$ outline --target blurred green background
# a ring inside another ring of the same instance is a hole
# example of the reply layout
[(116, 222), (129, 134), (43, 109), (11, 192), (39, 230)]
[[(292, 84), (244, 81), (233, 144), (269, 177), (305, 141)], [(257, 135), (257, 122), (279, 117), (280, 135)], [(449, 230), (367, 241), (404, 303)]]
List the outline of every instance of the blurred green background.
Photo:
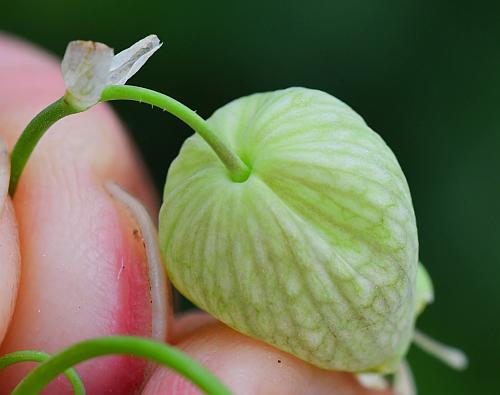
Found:
[[(398, 157), (412, 190), (419, 228), (421, 260), (426, 264), (435, 284), (436, 301), (419, 320), (419, 327), (436, 338), (463, 348), (470, 357), (470, 368), (463, 373), (453, 371), (418, 350), (412, 349), (409, 359), (415, 374), (420, 394), (500, 394), (499, 356), (500, 352), (500, 248), (500, 178), (500, 2), (390, 0), (368, 1), (197, 1), (44, 1), (0, 1), (0, 29), (28, 39), (61, 56), (71, 39), (90, 39), (102, 41), (121, 49), (150, 33), (157, 33), (166, 44), (131, 82), (167, 93), (189, 105), (205, 117), (230, 100), (250, 93), (298, 85), (324, 90), (345, 101), (361, 114), (372, 128), (380, 133)], [(119, 103), (116, 107), (138, 144), (154, 176), (157, 187), (161, 189), (168, 166), (191, 131), (173, 117), (137, 104)]]

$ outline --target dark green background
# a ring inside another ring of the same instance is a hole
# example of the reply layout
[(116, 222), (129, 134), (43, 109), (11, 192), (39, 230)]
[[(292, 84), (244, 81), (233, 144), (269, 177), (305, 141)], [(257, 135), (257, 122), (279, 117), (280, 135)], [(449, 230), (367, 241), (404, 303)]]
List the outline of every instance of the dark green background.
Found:
[[(188, 1), (102, 1), (10, 1), (0, 0), (0, 29), (17, 34), (61, 55), (68, 41), (75, 39), (98, 39), (120, 50), (149, 33), (157, 33), (166, 44), (131, 82), (168, 93), (207, 116), (229, 100), (251, 93), (298, 85), (324, 90), (351, 104), (387, 142), (397, 155), (410, 184), (418, 220), (422, 260), (426, 263), (436, 287), (436, 301), (420, 319), (419, 327), (436, 338), (463, 348), (470, 357), (470, 368), (464, 373), (454, 372), (418, 350), (411, 350), (410, 359), (421, 394), (500, 394), (500, 300), (499, 296), (500, 260), (499, 156), (500, 146), (500, 2), (390, 0), (366, 1)], [(138, 104), (122, 103), (116, 106), (143, 152), (160, 189), (168, 166), (191, 131), (172, 117)]]

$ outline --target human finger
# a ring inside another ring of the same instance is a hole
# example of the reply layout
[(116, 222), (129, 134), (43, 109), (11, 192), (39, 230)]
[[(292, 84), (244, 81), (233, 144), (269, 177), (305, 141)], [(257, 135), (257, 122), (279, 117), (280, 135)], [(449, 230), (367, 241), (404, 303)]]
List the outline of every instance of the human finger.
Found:
[[(1, 354), (24, 349), (35, 349), (53, 353), (73, 343), (91, 337), (116, 334), (151, 336), (153, 319), (148, 264), (143, 241), (135, 218), (124, 205), (112, 198), (104, 186), (107, 180), (115, 181), (143, 201), (154, 214), (157, 207), (150, 181), (120, 123), (107, 106), (100, 105), (90, 111), (65, 119), (53, 126), (33, 153), (21, 178), (14, 200), (21, 244), (22, 265), (21, 282), (13, 319), (0, 350)], [(12, 38), (2, 37), (0, 41), (0, 133), (11, 149), (24, 127), (35, 114), (62, 95), (64, 90), (57, 61), (43, 52)], [(123, 357), (109, 357), (83, 364), (78, 369), (90, 394), (113, 392), (123, 394), (134, 393), (146, 376), (146, 362)], [(31, 367), (15, 365), (0, 373), (0, 394), (8, 393)], [(52, 394), (70, 394), (70, 388), (63, 378), (50, 385), (46, 392)]]

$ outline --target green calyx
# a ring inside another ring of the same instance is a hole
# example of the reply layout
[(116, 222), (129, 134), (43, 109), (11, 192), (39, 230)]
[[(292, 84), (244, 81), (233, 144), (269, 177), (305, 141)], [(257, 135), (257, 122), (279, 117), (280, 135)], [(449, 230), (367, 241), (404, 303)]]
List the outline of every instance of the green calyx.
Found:
[(424, 310), (426, 306), (434, 301), (434, 290), (433, 286), (432, 281), (427, 271), (421, 262), (418, 266), (417, 276), (416, 283), (416, 304), (415, 317), (421, 314)]
[(285, 90), (248, 96), (234, 101), (216, 111), (206, 123), (228, 147), (253, 170), (245, 183), (236, 183), (226, 177), (226, 170), (213, 151), (197, 134), (186, 140), (179, 155), (169, 169), (160, 216), (160, 244), (170, 277), (176, 287), (193, 302), (240, 332), (262, 340), (322, 368), (352, 371), (393, 371), (406, 351), (411, 340), (414, 321), (418, 244), (416, 224), (408, 186), (396, 158), (380, 137), (348, 106), (324, 92), (301, 88), (291, 88)]

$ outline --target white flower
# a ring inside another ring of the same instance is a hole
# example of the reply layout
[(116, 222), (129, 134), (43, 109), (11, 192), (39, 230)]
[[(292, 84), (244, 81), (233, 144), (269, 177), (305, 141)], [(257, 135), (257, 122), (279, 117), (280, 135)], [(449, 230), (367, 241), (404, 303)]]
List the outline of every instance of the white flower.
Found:
[(64, 56), (61, 67), (66, 90), (65, 98), (72, 105), (80, 110), (84, 110), (98, 103), (102, 92), (107, 85), (122, 85), (138, 71), (152, 54), (162, 46), (156, 35), (150, 35), (136, 43), (129, 48), (115, 55), (113, 49), (104, 44), (90, 41), (73, 41), (69, 43)]

